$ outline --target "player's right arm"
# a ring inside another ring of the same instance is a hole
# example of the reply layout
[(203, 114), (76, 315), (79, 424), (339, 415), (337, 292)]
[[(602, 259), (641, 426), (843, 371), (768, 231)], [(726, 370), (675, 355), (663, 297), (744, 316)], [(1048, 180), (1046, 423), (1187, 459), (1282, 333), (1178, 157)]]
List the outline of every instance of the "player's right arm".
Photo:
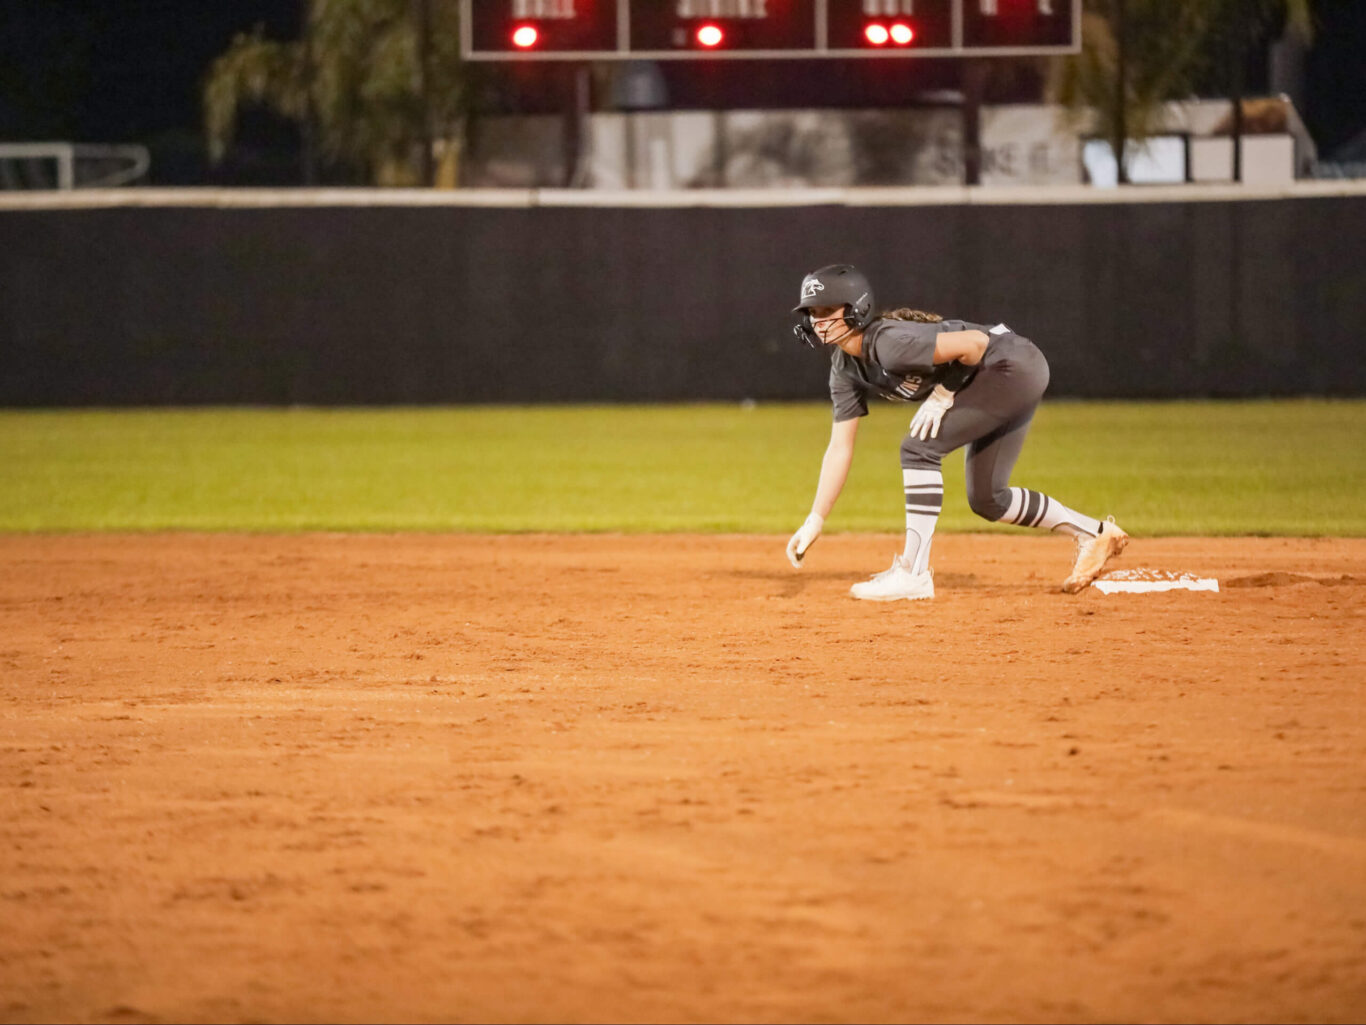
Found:
[(819, 536), (825, 520), (833, 509), (847, 479), (852, 463), (855, 442), (860, 417), (833, 422), (830, 440), (822, 460), (816, 494), (811, 511), (801, 527), (791, 538), (787, 547), (788, 558), (794, 567), (799, 567), (807, 551)]
[(816, 494), (811, 510), (824, 520), (831, 512), (846, 482), (852, 463), (856, 436), (861, 418), (857, 417), (833, 423), (829, 442), (823, 458)]

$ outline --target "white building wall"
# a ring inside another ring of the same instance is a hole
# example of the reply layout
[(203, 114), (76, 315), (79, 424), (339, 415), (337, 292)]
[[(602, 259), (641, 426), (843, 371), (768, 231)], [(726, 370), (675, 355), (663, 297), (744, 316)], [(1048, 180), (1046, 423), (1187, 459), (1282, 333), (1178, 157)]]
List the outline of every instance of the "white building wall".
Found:
[[(662, 190), (700, 188), (756, 188), (760, 189), (956, 185), (963, 181), (961, 111), (949, 106), (916, 109), (660, 112), (604, 112), (589, 114), (580, 129), (576, 154), (563, 116), (481, 118), (475, 138), (462, 157), (461, 184), (468, 187), (558, 187), (568, 182), (578, 188), (614, 190)], [(980, 120), (981, 183), (989, 187), (1113, 183), (1114, 175), (1097, 170), (1100, 146), (1084, 146), (1087, 132), (1066, 119), (1061, 107), (1022, 104), (983, 107)], [(1231, 109), (1225, 100), (1168, 104), (1163, 119), (1165, 139), (1137, 154), (1135, 160), (1159, 161), (1150, 181), (1183, 181), (1188, 143), (1190, 181), (1231, 181), (1231, 141), (1227, 135), (1215, 135)], [(1243, 137), (1243, 174), (1246, 183), (1276, 184), (1294, 180), (1313, 148), (1297, 116), (1287, 116), (1280, 134), (1248, 134)]]

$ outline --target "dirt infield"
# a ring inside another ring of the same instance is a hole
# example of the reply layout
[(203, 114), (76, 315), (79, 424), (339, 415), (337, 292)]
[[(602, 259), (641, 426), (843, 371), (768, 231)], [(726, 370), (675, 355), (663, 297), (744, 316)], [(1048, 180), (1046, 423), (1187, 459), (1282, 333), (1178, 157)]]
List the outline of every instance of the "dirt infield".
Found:
[(826, 536), (800, 574), (787, 567), (778, 537), (169, 536), (0, 537), (0, 1021), (1363, 1021), (1366, 1000), (1366, 540), (1136, 539), (1120, 563), (1218, 577), (1221, 593), (1058, 594), (1072, 551), (1064, 538), (951, 534), (936, 541), (937, 600), (870, 606), (844, 597), (848, 584), (889, 563), (896, 537)]

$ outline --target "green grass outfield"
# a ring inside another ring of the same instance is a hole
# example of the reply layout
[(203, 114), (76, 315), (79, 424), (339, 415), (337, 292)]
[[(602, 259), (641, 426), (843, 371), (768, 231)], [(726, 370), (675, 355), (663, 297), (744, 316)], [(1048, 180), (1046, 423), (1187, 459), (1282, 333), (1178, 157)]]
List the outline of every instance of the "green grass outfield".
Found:
[[(145, 531), (170, 529), (227, 531), (706, 532), (788, 533), (798, 527), (809, 507), (830, 422), (826, 403), (301, 409), (0, 410), (0, 532)], [(1134, 534), (1366, 535), (1366, 401), (1134, 402), (1052, 402), (1037, 417), (1013, 480), (1096, 515), (1113, 514)], [(897, 446), (914, 409), (890, 404), (874, 408), (861, 430), (854, 468), (828, 530), (900, 532), (903, 521)], [(1019, 530), (987, 524), (970, 513), (963, 495), (961, 454), (946, 459), (943, 530)]]

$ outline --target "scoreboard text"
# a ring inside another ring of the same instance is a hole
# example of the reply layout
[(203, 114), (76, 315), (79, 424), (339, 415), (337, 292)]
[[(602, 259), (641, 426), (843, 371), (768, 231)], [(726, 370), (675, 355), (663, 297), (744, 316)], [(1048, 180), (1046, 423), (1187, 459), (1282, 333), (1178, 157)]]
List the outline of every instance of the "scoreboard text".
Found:
[(465, 58), (479, 60), (553, 59), (688, 59), (1020, 55), (1072, 53), (1079, 51), (1081, 0), (462, 0), (462, 48)]

